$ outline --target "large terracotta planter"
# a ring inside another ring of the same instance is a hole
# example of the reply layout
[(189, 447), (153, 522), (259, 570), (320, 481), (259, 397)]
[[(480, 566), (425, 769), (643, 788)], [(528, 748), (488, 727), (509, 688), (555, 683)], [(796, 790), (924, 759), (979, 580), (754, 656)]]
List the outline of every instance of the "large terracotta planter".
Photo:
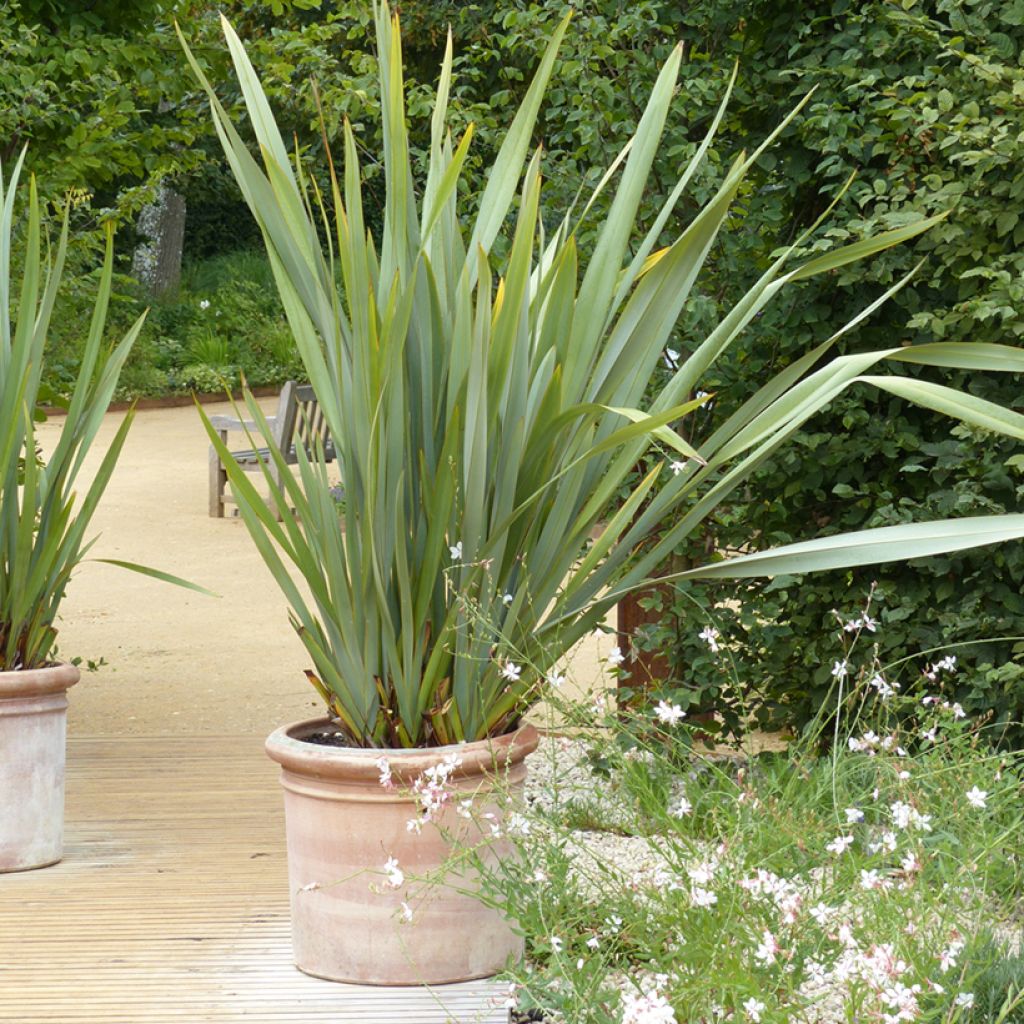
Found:
[(79, 680), (79, 670), (72, 665), (57, 665), (40, 669), (0, 672), (0, 873), (43, 867), (58, 862), (63, 853), (64, 795), (67, 689)]
[[(388, 751), (324, 746), (303, 741), (303, 737), (330, 727), (326, 719), (285, 726), (267, 739), (267, 754), (282, 765), (294, 952), (297, 966), (306, 973), (335, 981), (387, 985), (440, 984), (490, 976), (502, 969), (509, 957), (522, 956), (522, 941), (503, 917), (471, 896), (475, 880), (463, 871), (428, 889), (411, 878), (437, 872), (452, 852), (450, 843), (477, 843), (493, 820), (482, 816), (499, 813), (494, 798), (495, 785), (514, 793), (522, 788), (527, 770), (523, 759), (537, 746), (537, 733), (531, 726), (495, 740), (428, 749)], [(407, 824), (419, 814), (411, 789), (417, 777), (455, 753), (462, 761), (450, 778), (451, 797), (437, 817), (417, 834)], [(406, 878), (399, 885), (390, 884), (383, 869), (392, 857)], [(379, 758), (387, 757), (394, 786), (381, 785)], [(500, 838), (487, 845), (486, 856), (494, 858), (509, 854)], [(457, 806), (472, 797), (474, 819), (458, 816)], [(403, 902), (412, 914), (406, 921)]]

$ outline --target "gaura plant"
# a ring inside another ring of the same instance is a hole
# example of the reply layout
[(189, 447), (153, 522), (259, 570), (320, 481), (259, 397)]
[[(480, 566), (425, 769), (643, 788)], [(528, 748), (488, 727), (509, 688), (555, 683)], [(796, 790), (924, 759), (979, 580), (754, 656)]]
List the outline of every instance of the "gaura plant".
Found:
[[(456, 143), (444, 126), (452, 71), (451, 38), (441, 68), (422, 195), (417, 197), (406, 122), (399, 21), (381, 4), (375, 8), (383, 128), (386, 195), (379, 239), (366, 226), (357, 145), (350, 125), (344, 127), (344, 166), (324, 194), (292, 163), (244, 47), (226, 21), (223, 26), (263, 162), (258, 165), (190, 53), (191, 65), (208, 92), (216, 127), (239, 187), (259, 224), (302, 359), (334, 437), (346, 496), (340, 520), (322, 458), (298, 453), (298, 475), (273, 488), (269, 508), (211, 430), (246, 524), (288, 601), (293, 623), (314, 664), (308, 675), (351, 743), (364, 746), (428, 746), (499, 735), (513, 728), (573, 643), (593, 629), (625, 590), (642, 584), (666, 553), (802, 423), (846, 386), (863, 381), (966, 420), (1024, 437), (1024, 418), (960, 392), (899, 376), (861, 376), (879, 360), (1020, 371), (1023, 353), (1002, 346), (940, 344), (836, 358), (817, 370), (831, 345), (887, 296), (768, 383), (697, 451), (673, 427), (703, 405), (695, 391), (701, 377), (764, 305), (789, 283), (838, 268), (922, 233), (937, 217), (860, 241), (787, 269), (804, 238), (782, 253), (708, 337), (700, 340), (645, 413), (639, 410), (649, 380), (745, 174), (771, 140), (734, 162), (712, 200), (663, 248), (675, 205), (707, 151), (727, 100), (645, 236), (635, 239), (634, 221), (671, 102), (681, 55), (677, 47), (658, 78), (636, 130), (579, 214), (571, 210), (550, 230), (541, 214), (541, 150), (529, 153), (536, 116), (569, 20), (559, 24), (497, 155), (474, 215), (460, 208), (459, 183), (473, 128)], [(809, 553), (776, 551), (771, 573), (948, 550), (1024, 533), (1024, 516), (1007, 521), (900, 528), (896, 553), (880, 542), (834, 538)], [(574, 231), (616, 177), (615, 193), (583, 268)], [(668, 454), (618, 504), (616, 495), (651, 444)], [(266, 418), (249, 395), (250, 416), (269, 439)], [(508, 257), (497, 265), (494, 242), (509, 231)], [(271, 446), (268, 461), (283, 469), (282, 454)]]
[[(48, 328), (60, 287), (68, 243), (68, 208), (51, 258), (43, 258), (42, 220), (35, 179), (29, 178), (24, 240), (25, 254), (20, 288), (12, 289), (12, 252), (15, 238), (16, 200), (25, 154), (23, 150), (6, 184), (0, 169), (0, 475), (0, 672), (46, 666), (54, 654), (57, 634), (56, 619), (69, 579), (92, 545), (85, 533), (112, 473), (131, 424), (132, 412), (126, 414), (79, 503), (74, 492), (79, 474), (114, 393), (119, 374), (142, 327), (145, 313), (111, 349), (103, 341), (113, 273), (113, 232), (109, 229), (97, 297), (83, 348), (80, 367), (55, 448), (45, 463), (39, 454), (34, 428)], [(192, 586), (166, 574), (126, 562), (104, 560), (169, 581)], [(16, 318), (12, 325), (12, 304), (16, 301)]]

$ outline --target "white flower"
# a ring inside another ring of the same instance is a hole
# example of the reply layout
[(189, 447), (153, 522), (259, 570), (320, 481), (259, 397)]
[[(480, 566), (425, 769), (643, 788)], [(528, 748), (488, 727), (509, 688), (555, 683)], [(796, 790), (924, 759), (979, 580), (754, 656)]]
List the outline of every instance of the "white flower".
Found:
[(678, 800), (669, 810), (670, 815), (674, 817), (684, 817), (692, 812), (692, 804), (685, 796), (681, 796)]
[(619, 646), (615, 646), (610, 651), (607, 658), (608, 663), (614, 667), (617, 667), (623, 664), (625, 660), (625, 656)]
[(966, 717), (966, 713), (959, 703), (952, 703), (951, 708), (954, 719), (963, 719)]
[(532, 826), (530, 820), (520, 813), (516, 812), (512, 812), (508, 817), (507, 822), (507, 830), (511, 833), (526, 836), (531, 832)]
[(686, 713), (682, 708), (675, 704), (663, 700), (658, 702), (655, 709), (655, 714), (658, 720), (664, 724), (673, 725), (678, 724), (682, 719), (686, 717)]
[(866, 612), (862, 615), (861, 622), (864, 628), (871, 632), (876, 632), (878, 624), (876, 620), (873, 620)]
[(683, 471), (686, 467), (686, 462), (677, 460), (669, 464), (674, 476), (677, 475)]
[(779, 947), (775, 938), (771, 931), (765, 929), (760, 943), (754, 953), (754, 958), (766, 966), (773, 964), (779, 951)]
[(509, 606), (513, 603), (514, 599), (513, 595), (510, 593), (506, 593), (503, 597), (503, 603), (505, 606)]
[(820, 926), (826, 926), (833, 912), (831, 908), (820, 902), (809, 909), (809, 913)]
[(902, 859), (901, 864), (902, 870), (908, 874), (920, 871), (922, 867), (914, 852), (909, 852)]
[(845, 813), (848, 824), (863, 822), (865, 816), (863, 811), (855, 807), (845, 808)]
[(393, 857), (389, 857), (383, 869), (387, 876), (387, 883), (390, 887), (398, 889), (404, 882), (404, 874), (400, 868), (397, 859)]
[(899, 688), (898, 684), (887, 682), (881, 674), (875, 674), (869, 681), (869, 685), (875, 689), (883, 700), (887, 699), (893, 695)]
[(698, 887), (693, 887), (691, 894), (691, 900), (694, 906), (701, 907), (708, 907), (717, 903), (717, 895), (712, 891)]
[(403, 921), (410, 922), (413, 917), (413, 912), (409, 904), (403, 901), (401, 904), (401, 916)]
[(558, 953), (562, 951), (563, 946), (563, 942), (561, 938), (557, 936), (551, 936), (550, 941), (553, 952)]
[(743, 1002), (743, 1008), (749, 1019), (756, 1024), (760, 1024), (761, 1020), (761, 1013), (766, 1007), (764, 1003), (752, 997)]
[(959, 1007), (968, 1008), (974, 1007), (975, 997), (973, 993), (966, 992), (962, 992), (957, 994), (954, 1000), (954, 1004)]
[(593, 950), (599, 949), (600, 944), (599, 939), (595, 936), (591, 936), (586, 942), (586, 945)]
[(951, 942), (949, 947), (942, 952), (940, 956), (940, 969), (943, 974), (947, 973), (950, 969), (956, 965), (956, 961), (959, 954), (964, 949), (964, 943), (960, 940), (956, 940)]
[(461, 541), (458, 541), (457, 543), (449, 548), (450, 556), (453, 561), (461, 560), (463, 556), (463, 546)]
[(717, 653), (720, 649), (720, 645), (717, 641), (720, 634), (717, 629), (711, 626), (706, 626), (698, 635), (700, 639), (706, 642), (713, 653)]
[(556, 689), (560, 688), (565, 683), (566, 679), (565, 675), (556, 669), (548, 675), (547, 680), (550, 686)]
[(848, 673), (848, 662), (845, 660), (838, 660), (835, 662), (831, 671), (831, 675), (835, 678), (842, 679), (846, 677)]
[(204, 299), (199, 301), (199, 308), (204, 311), (210, 307), (210, 300)]
[(974, 808), (983, 809), (986, 805), (986, 800), (988, 795), (987, 791), (982, 791), (976, 786), (975, 786), (965, 794), (968, 801)]
[(504, 678), (510, 681), (515, 682), (519, 681), (521, 673), (521, 667), (509, 660), (506, 660), (501, 673)]
[(677, 1019), (671, 1005), (661, 993), (655, 990), (641, 993), (627, 993), (623, 995), (621, 1024), (677, 1024)]
[(854, 843), (854, 836), (839, 836), (826, 845), (827, 850), (837, 856), (842, 854)]
[(389, 762), (387, 758), (382, 756), (374, 763), (379, 771), (379, 784), (383, 787), (389, 789), (394, 788), (393, 780)]
[(871, 870), (861, 869), (860, 874), (860, 888), (864, 890), (876, 889), (881, 887), (881, 879), (877, 870)]

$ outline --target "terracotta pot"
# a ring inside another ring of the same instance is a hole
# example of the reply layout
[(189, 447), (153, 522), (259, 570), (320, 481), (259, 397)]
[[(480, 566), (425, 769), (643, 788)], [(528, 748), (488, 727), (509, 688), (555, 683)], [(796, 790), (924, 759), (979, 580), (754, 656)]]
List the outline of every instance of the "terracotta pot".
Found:
[(67, 689), (79, 680), (79, 670), (73, 666), (62, 664), (39, 669), (0, 672), (0, 872), (18, 871), (47, 866), (60, 861), (63, 851), (64, 795)]
[[(329, 980), (380, 985), (441, 984), (491, 976), (523, 953), (523, 943), (502, 915), (472, 897), (475, 881), (467, 869), (446, 875), (447, 884), (424, 885), (412, 878), (438, 872), (456, 844), (480, 842), (486, 814), (500, 814), (494, 798), (495, 785), (519, 793), (526, 777), (525, 757), (536, 748), (538, 737), (532, 726), (493, 740), (430, 749), (382, 750), (332, 747), (302, 741), (306, 735), (331, 728), (327, 719), (292, 724), (271, 734), (266, 745), (269, 756), (282, 765), (294, 950), (297, 966), (306, 973)], [(417, 834), (407, 827), (420, 814), (410, 788), (424, 770), (436, 766), (453, 753), (462, 760), (450, 779), (451, 798), (437, 817)], [(393, 857), (406, 878), (397, 888), (389, 884), (384, 865)], [(380, 783), (379, 758), (387, 757), (394, 785), (389, 789)], [(508, 856), (509, 848), (500, 838), (487, 845), (486, 857)], [(473, 821), (457, 815), (456, 805), (472, 797)], [(412, 910), (411, 920), (403, 919), (403, 902)]]

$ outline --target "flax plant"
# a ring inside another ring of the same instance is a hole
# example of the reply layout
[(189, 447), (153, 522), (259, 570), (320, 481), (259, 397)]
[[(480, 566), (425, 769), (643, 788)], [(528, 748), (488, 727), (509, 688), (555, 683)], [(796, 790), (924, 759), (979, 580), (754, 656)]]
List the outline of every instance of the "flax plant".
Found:
[[(422, 195), (417, 195), (407, 132), (399, 22), (380, 4), (375, 9), (384, 136), (383, 228), (376, 239), (365, 220), (359, 152), (352, 128), (344, 125), (343, 161), (324, 195), (289, 155), (244, 47), (226, 21), (223, 26), (263, 163), (255, 160), (190, 53), (192, 67), (208, 92), (216, 128), (238, 185), (259, 224), (300, 355), (332, 432), (346, 493), (341, 522), (322, 457), (298, 451), (298, 474), (273, 487), (273, 464), (284, 469), (283, 455), (270, 444), (265, 475), (272, 494), (269, 508), (212, 431), (246, 525), (291, 606), (291, 620), (313, 663), (309, 676), (350, 741), (365, 746), (429, 746), (499, 735), (514, 727), (570, 647), (598, 624), (623, 591), (641, 585), (666, 554), (805, 421), (844, 388), (862, 381), (955, 416), (1024, 438), (1024, 418), (963, 393), (909, 378), (863, 375), (880, 360), (1020, 372), (1024, 354), (1003, 346), (942, 344), (890, 349), (824, 361), (831, 346), (904, 282), (771, 381), (697, 450), (676, 429), (707, 400), (696, 393), (702, 376), (765, 304), (790, 282), (829, 272), (918, 235), (940, 218), (921, 220), (789, 267), (807, 236), (782, 253), (712, 332), (698, 343), (646, 412), (639, 410), (650, 378), (747, 171), (782, 128), (730, 167), (713, 199), (684, 227), (672, 213), (710, 146), (728, 98), (646, 234), (637, 237), (635, 221), (673, 96), (682, 51), (672, 53), (633, 134), (586, 203), (552, 224), (542, 217), (542, 151), (530, 148), (535, 120), (569, 20), (559, 24), (496, 157), (475, 210), (460, 209), (459, 183), (473, 128), (456, 141), (445, 127), (452, 72), (451, 38), (441, 68)], [(1002, 520), (919, 526), (853, 542), (833, 537), (822, 550), (775, 554), (769, 573), (920, 555), (1022, 534), (1024, 516)], [(615, 189), (590, 257), (582, 266), (575, 233), (600, 192)], [(617, 501), (640, 457), (654, 444), (667, 456)], [(250, 395), (248, 410), (266, 439), (267, 422)], [(507, 234), (507, 260), (494, 258), (495, 241)]]
[[(48, 329), (61, 284), (68, 243), (68, 207), (64, 214), (57, 243), (46, 256), (39, 199), (34, 178), (28, 180), (27, 215), (23, 224), (24, 258), (20, 288), (12, 285), (12, 251), (16, 236), (18, 187), (25, 155), (23, 151), (6, 183), (0, 165), (0, 672), (48, 665), (55, 652), (58, 610), (71, 576), (92, 545), (85, 532), (111, 476), (133, 419), (130, 411), (116, 431), (96, 471), (78, 499), (79, 474), (110, 403), (120, 372), (143, 325), (145, 313), (112, 348), (104, 343), (104, 330), (113, 277), (113, 233), (109, 229), (97, 297), (83, 347), (79, 371), (53, 452), (44, 460), (38, 447), (34, 429)], [(104, 560), (157, 578), (202, 590), (165, 573), (118, 560)]]

